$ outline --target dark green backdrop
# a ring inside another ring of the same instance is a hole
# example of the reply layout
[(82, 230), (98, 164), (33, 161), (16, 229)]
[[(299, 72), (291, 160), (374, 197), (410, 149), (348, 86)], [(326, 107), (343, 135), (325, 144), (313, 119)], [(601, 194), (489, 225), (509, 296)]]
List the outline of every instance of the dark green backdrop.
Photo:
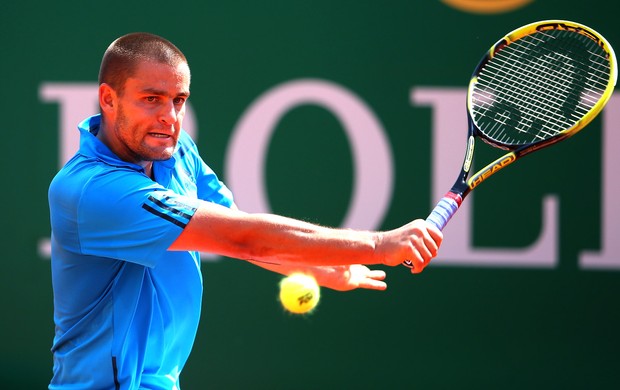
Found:
[[(247, 108), (262, 94), (281, 83), (310, 78), (330, 81), (351, 91), (375, 113), (385, 130), (394, 162), (394, 189), (381, 228), (390, 228), (427, 214), (431, 204), (431, 110), (409, 102), (412, 88), (464, 88), (475, 63), (495, 40), (519, 25), (542, 19), (571, 19), (589, 25), (620, 45), (617, 16), (606, 10), (608, 1), (536, 0), (506, 12), (475, 13), (457, 9), (439, 0), (357, 1), (112, 1), (5, 2), (0, 6), (1, 160), (3, 169), (0, 274), (0, 387), (9, 389), (45, 388), (51, 375), (52, 303), (49, 262), (39, 244), (49, 235), (47, 188), (59, 165), (60, 106), (41, 99), (41, 87), (47, 83), (95, 83), (101, 54), (114, 38), (131, 31), (151, 31), (171, 39), (187, 54), (193, 72), (191, 101), (201, 133), (197, 140), (205, 159), (226, 181), (224, 164), (231, 133)], [(490, 202), (488, 211), (475, 213), (472, 246), (503, 248), (528, 246), (540, 231), (540, 200), (545, 193), (559, 196), (559, 261), (555, 267), (432, 266), (414, 278), (403, 268), (387, 269), (389, 288), (386, 292), (357, 291), (341, 293), (325, 290), (318, 311), (305, 318), (285, 314), (276, 300), (278, 276), (230, 258), (203, 263), (205, 289), (203, 318), (192, 356), (182, 375), (183, 389), (282, 389), (409, 388), (518, 389), (617, 388), (620, 384), (620, 317), (617, 300), (620, 295), (620, 271), (584, 269), (578, 265), (581, 251), (600, 249), (602, 232), (601, 177), (601, 117), (584, 133), (555, 149), (532, 156), (488, 182), (476, 192), (475, 203)], [(268, 195), (273, 211), (325, 224), (340, 225), (350, 200), (353, 170), (349, 147), (339, 122), (327, 109), (309, 103), (289, 110), (276, 127), (266, 166)], [(325, 178), (333, 185), (329, 193), (321, 184)], [(606, 123), (607, 129), (618, 130), (619, 123)], [(575, 173), (584, 175), (576, 182), (568, 182)], [(502, 3), (482, 0), (468, 3)], [(465, 127), (453, 130), (464, 135)], [(509, 191), (520, 186), (518, 195)], [(578, 153), (572, 162), (566, 157)]]

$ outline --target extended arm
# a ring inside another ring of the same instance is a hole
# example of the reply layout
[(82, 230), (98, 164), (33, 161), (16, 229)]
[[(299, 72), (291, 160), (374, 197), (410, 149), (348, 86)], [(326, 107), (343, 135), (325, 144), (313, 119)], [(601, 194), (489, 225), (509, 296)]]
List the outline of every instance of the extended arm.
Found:
[(414, 266), (412, 272), (420, 272), (436, 254), (442, 239), (442, 233), (422, 220), (416, 220), (397, 229), (381, 232), (329, 228), (290, 218), (269, 214), (252, 214), (206, 202), (202, 202), (192, 219), (178, 238), (171, 246), (170, 250), (193, 250), (216, 253), (224, 256), (273, 264), (290, 263), (311, 266), (330, 266), (358, 264), (383, 264), (392, 266), (399, 265), (405, 259), (413, 260)]
[(366, 265), (356, 264), (341, 266), (308, 266), (293, 264), (280, 264), (276, 265), (269, 263), (262, 263), (250, 260), (251, 263), (268, 270), (285, 275), (289, 275), (295, 272), (300, 272), (312, 275), (316, 280), (319, 285), (338, 291), (347, 291), (359, 288), (377, 290), (384, 290), (388, 287), (384, 281), (386, 274), (384, 270), (369, 269)]

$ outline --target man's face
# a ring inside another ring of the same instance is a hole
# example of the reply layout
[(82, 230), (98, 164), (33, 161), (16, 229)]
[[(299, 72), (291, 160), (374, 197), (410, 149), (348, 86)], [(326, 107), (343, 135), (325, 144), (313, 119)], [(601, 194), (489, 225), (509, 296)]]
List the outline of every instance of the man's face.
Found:
[(175, 66), (148, 61), (144, 61), (138, 65), (133, 76), (127, 79), (122, 94), (117, 96), (116, 108), (106, 127), (108, 141), (112, 143), (112, 150), (123, 160), (146, 166), (152, 161), (165, 160), (171, 157), (176, 146), (185, 112), (185, 103), (189, 96), (190, 78), (189, 68), (186, 63), (180, 63)]

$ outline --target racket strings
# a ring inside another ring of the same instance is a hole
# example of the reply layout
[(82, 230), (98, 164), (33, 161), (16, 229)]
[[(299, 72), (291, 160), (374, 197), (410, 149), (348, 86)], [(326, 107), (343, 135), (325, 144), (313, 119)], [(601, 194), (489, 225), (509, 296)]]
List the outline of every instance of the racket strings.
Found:
[(606, 52), (592, 40), (580, 34), (561, 30), (554, 30), (549, 32), (538, 32), (515, 41), (503, 48), (491, 58), (481, 70), (472, 93), (472, 116), (481, 132), (487, 137), (507, 145), (518, 145), (548, 139), (574, 126), (583, 116), (587, 114), (603, 95), (609, 80), (610, 67)]
[[(525, 66), (522, 73), (510, 73), (520, 76), (519, 82), (518, 86), (526, 86), (528, 89), (521, 87), (513, 88), (515, 92), (520, 93), (523, 97), (523, 102), (525, 107), (538, 99), (547, 97), (546, 105), (550, 108), (554, 108), (554, 110), (546, 109), (548, 115), (560, 108), (556, 100), (548, 100), (560, 96), (568, 95), (564, 89), (571, 84), (568, 75), (575, 72), (574, 70), (558, 72), (558, 64), (568, 64), (568, 68), (575, 66), (571, 66), (571, 58), (560, 53), (559, 56), (554, 53), (547, 53), (555, 56), (551, 61), (547, 60), (545, 56), (539, 57), (539, 63), (532, 73), (532, 66)], [(544, 76), (547, 77), (546, 89), (548, 93), (546, 95), (540, 93), (540, 78)], [(575, 107), (579, 104), (577, 100), (572, 103)]]
[[(548, 52), (543, 56), (537, 56), (536, 61), (521, 66), (521, 72), (511, 64), (515, 61), (509, 57), (502, 65), (507, 65), (509, 73), (503, 73), (504, 77), (516, 75), (517, 79), (509, 79), (511, 87), (510, 89), (500, 88), (505, 85), (501, 84), (499, 89), (506, 93), (514, 93), (518, 94), (520, 112), (532, 116), (536, 114), (536, 118), (546, 118), (546, 124), (540, 130), (542, 135), (537, 136), (542, 139), (554, 135), (569, 125), (561, 114), (560, 97), (569, 96), (566, 89), (571, 85), (571, 75), (575, 73), (570, 58), (560, 53)], [(515, 52), (518, 57), (529, 51), (531, 45), (522, 45), (526, 49)], [(514, 126), (518, 131), (525, 132), (528, 127)], [(573, 97), (573, 106), (577, 107), (579, 103)], [(552, 123), (556, 123), (556, 127), (548, 127)], [(560, 68), (565, 63), (566, 67)], [(572, 115), (576, 118), (581, 116)], [(541, 85), (542, 80), (545, 84)], [(516, 87), (512, 88), (513, 83)]]
[[(498, 90), (505, 94), (517, 94), (516, 100), (511, 98), (519, 103), (520, 112), (524, 113), (526, 117), (544, 119), (543, 127), (538, 128), (542, 135), (532, 134), (542, 139), (555, 135), (569, 125), (568, 119), (562, 115), (560, 103), (564, 96), (569, 97), (567, 89), (571, 84), (571, 74), (576, 72), (571, 69), (570, 58), (561, 54), (547, 53), (553, 57), (537, 57), (537, 63), (525, 65), (520, 69), (515, 67), (510, 59), (504, 62), (507, 68), (503, 74), (509, 81), (498, 84)], [(515, 122), (514, 128), (518, 131), (525, 132), (532, 126), (525, 121), (512, 120)], [(559, 65), (565, 63), (568, 68), (558, 70)], [(574, 106), (578, 106), (578, 102), (573, 95)], [(572, 114), (573, 119), (582, 116)], [(501, 67), (498, 74), (502, 74)], [(540, 85), (543, 80), (545, 85)]]
[[(550, 61), (545, 61), (545, 57), (541, 57), (543, 65), (547, 66), (547, 75), (550, 81), (549, 85), (550, 91), (563, 92), (561, 88), (570, 86), (571, 79), (568, 75), (575, 75), (581, 78), (580, 88), (585, 89), (585, 85), (591, 85), (600, 91), (598, 98), (592, 99), (590, 95), (580, 96), (577, 94), (566, 94), (567, 102), (573, 103), (574, 107), (566, 112), (572, 112), (585, 104), (585, 111), (578, 115), (572, 115), (578, 118), (582, 116), (596, 103), (605, 89), (609, 76), (609, 66), (602, 70), (600, 69), (601, 61), (607, 61), (605, 57), (582, 45), (582, 41), (578, 44), (577, 40), (566, 40), (568, 52), (572, 55), (568, 55), (547, 49), (547, 54), (552, 55), (557, 55), (557, 60), (560, 60), (568, 69), (564, 71), (558, 72)], [(601, 50), (595, 43), (584, 37), (583, 43), (588, 43)], [(575, 63), (581, 65), (582, 69), (575, 69)], [(599, 57), (595, 62), (591, 61), (592, 56)], [(559, 88), (554, 88), (553, 81), (555, 81)], [(541, 41), (538, 37), (532, 38)]]
[[(556, 134), (571, 124), (565, 120), (561, 114), (560, 98), (568, 96), (566, 88), (572, 84), (569, 75), (575, 73), (569, 57), (560, 54), (547, 61), (548, 56), (538, 56), (534, 68), (531, 64), (526, 64), (521, 73), (515, 73), (512, 69), (508, 75), (518, 75), (517, 79), (511, 80), (510, 89), (504, 89), (502, 93), (517, 93), (520, 100), (514, 100), (519, 103), (518, 108), (521, 115), (525, 114), (525, 117), (513, 118), (513, 126), (517, 131), (524, 132), (533, 127), (531, 123), (527, 123), (529, 118), (546, 119), (548, 123), (537, 126), (541, 134), (535, 134), (538, 138), (543, 139)], [(506, 125), (506, 120), (510, 118), (509, 113), (499, 113), (498, 117), (501, 124)], [(579, 107), (579, 101), (574, 96), (570, 106)], [(546, 83), (543, 89), (540, 82), (542, 75), (546, 77)], [(577, 119), (582, 115), (571, 115), (573, 119)], [(557, 127), (548, 127), (550, 123), (556, 123)], [(512, 64), (509, 59), (505, 63)], [(497, 89), (502, 92), (502, 87)], [(564, 68), (558, 66), (564, 64)], [(563, 73), (557, 70), (563, 69)], [(518, 87), (512, 88), (513, 84)], [(564, 71), (569, 68), (569, 72)], [(508, 73), (503, 73), (504, 77)]]

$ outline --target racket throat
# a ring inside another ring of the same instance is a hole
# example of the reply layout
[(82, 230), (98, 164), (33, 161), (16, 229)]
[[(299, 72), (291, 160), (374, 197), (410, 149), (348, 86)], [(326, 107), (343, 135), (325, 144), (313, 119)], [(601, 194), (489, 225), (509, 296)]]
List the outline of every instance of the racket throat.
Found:
[(460, 194), (451, 190), (444, 195), (444, 198), (452, 199), (455, 203), (456, 201), (457, 206), (460, 207), (462, 203), (464, 197)]
[(491, 163), (470, 177), (467, 181), (467, 192), (472, 190), (488, 178), (498, 171), (504, 168), (514, 162), (517, 158), (516, 154), (513, 151), (502, 156)]

